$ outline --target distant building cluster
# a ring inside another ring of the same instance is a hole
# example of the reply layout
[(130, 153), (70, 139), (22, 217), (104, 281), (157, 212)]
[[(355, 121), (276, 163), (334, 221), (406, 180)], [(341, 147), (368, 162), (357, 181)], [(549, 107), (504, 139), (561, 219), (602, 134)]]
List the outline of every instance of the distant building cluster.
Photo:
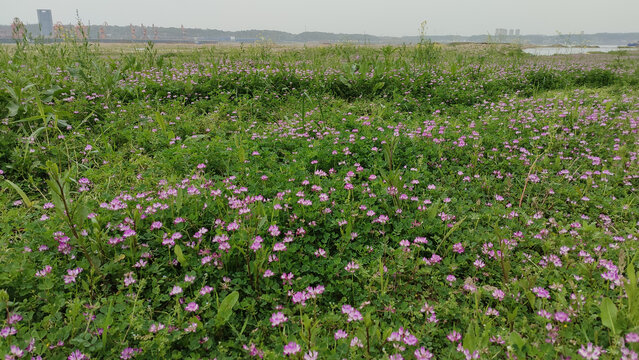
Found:
[(520, 34), (520, 29), (513, 29), (497, 28), (495, 31), (495, 36), (519, 36)]
[(40, 32), (40, 36), (45, 37), (49, 37), (53, 36), (53, 24), (52, 13), (50, 9), (37, 9), (38, 23)]
[[(307, 32), (296, 34), (279, 31), (259, 30), (226, 31), (215, 29), (205, 29), (178, 27), (157, 27), (153, 24), (149, 25), (135, 25), (119, 26), (106, 23), (95, 25), (85, 25), (81, 23), (64, 25), (59, 21), (54, 23), (51, 9), (37, 9), (37, 23), (26, 24), (16, 17), (10, 25), (0, 25), (0, 43), (8, 43), (37, 40), (45, 43), (49, 43), (71, 39), (85, 39), (89, 41), (112, 42), (110, 43), (132, 42), (145, 43), (149, 41), (164, 43), (214, 44), (219, 43), (254, 43), (265, 42), (298, 44), (305, 43), (328, 44), (350, 43), (371, 44), (392, 44), (399, 45), (421, 41), (417, 36), (396, 37), (355, 34), (340, 34), (317, 32)], [(637, 46), (636, 33), (616, 33), (584, 34), (584, 30), (577, 34), (537, 35), (531, 34), (521, 35), (520, 29), (495, 28), (494, 37), (489, 34), (463, 36), (451, 35), (427, 36), (430, 40), (440, 43), (474, 42), (479, 43), (494, 41), (508, 43), (513, 42), (543, 45), (551, 45), (570, 41), (572, 36), (580, 35), (579, 42), (606, 45), (629, 44), (629, 46)]]

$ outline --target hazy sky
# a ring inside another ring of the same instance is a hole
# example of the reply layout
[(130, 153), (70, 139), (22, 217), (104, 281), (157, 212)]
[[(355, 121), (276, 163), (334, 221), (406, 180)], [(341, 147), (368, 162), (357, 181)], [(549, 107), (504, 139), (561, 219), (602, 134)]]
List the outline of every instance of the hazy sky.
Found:
[(639, 32), (639, 0), (403, 0), (164, 0), (0, 0), (0, 24), (10, 24), (14, 17), (18, 17), (26, 23), (37, 23), (36, 8), (51, 8), (54, 21), (68, 24), (76, 22), (76, 8), (83, 23), (100, 24), (106, 21), (113, 25), (138, 24), (176, 27), (180, 26), (227, 30), (267, 29), (297, 33), (305, 31), (320, 31), (340, 33), (360, 33), (391, 36), (418, 35), (421, 21), (427, 20), (427, 34), (439, 35), (448, 34), (468, 35), (477, 34), (494, 34), (495, 28), (520, 28), (522, 34), (537, 34), (614, 32)]

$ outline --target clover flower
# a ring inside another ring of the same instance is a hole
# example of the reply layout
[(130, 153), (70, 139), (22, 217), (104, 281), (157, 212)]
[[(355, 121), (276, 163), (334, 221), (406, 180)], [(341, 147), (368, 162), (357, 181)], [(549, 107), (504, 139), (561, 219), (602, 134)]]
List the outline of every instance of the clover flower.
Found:
[(283, 354), (288, 356), (289, 355), (293, 355), (301, 351), (301, 347), (295, 342), (289, 342), (288, 344), (284, 346)]

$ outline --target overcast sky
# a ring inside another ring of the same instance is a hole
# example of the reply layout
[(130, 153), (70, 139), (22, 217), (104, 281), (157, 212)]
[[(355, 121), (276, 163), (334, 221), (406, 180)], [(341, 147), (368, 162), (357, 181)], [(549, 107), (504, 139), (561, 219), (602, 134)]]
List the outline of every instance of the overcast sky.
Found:
[(521, 34), (565, 34), (607, 32), (639, 32), (639, 0), (358, 0), (115, 0), (0, 0), (0, 24), (10, 24), (14, 17), (19, 17), (24, 23), (37, 23), (36, 8), (52, 9), (53, 21), (68, 24), (76, 22), (76, 8), (83, 23), (120, 25), (139, 24), (172, 27), (182, 26), (225, 30), (229, 31), (255, 29), (279, 30), (294, 33), (313, 31), (398, 36), (419, 35), (419, 26), (422, 21), (427, 20), (427, 34), (438, 35), (451, 34), (455, 35), (494, 34), (496, 28), (521, 29)]

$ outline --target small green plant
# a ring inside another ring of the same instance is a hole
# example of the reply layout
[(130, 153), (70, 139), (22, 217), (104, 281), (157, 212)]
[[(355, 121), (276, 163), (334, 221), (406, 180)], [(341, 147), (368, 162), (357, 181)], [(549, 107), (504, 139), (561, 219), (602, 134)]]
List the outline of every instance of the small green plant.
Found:
[(440, 57), (441, 51), (437, 44), (428, 39), (426, 33), (427, 26), (427, 22), (423, 21), (420, 25), (419, 33), (420, 37), (420, 41), (415, 48), (415, 61), (420, 64), (431, 65), (437, 61)]
[(75, 241), (76, 245), (80, 248), (82, 253), (92, 269), (96, 274), (100, 272), (99, 266), (96, 262), (86, 238), (80, 235), (79, 231), (83, 226), (89, 213), (89, 209), (80, 198), (73, 199), (74, 194), (71, 190), (72, 178), (71, 179), (72, 171), (71, 169), (62, 172), (56, 164), (48, 161), (46, 164), (50, 179), (46, 182), (48, 183), (52, 202), (55, 206), (59, 216), (67, 225)]

